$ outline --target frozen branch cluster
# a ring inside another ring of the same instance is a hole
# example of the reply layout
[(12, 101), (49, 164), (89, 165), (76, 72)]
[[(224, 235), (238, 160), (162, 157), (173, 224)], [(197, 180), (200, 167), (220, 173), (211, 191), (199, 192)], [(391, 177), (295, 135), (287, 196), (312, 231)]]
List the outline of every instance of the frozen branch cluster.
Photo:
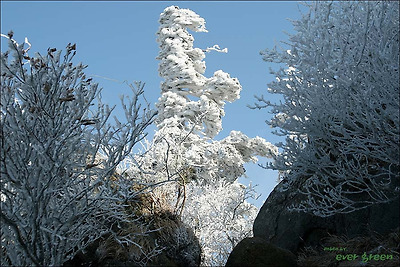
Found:
[[(158, 112), (156, 123), (158, 128), (153, 140), (145, 145), (146, 155), (135, 157), (132, 172), (138, 173), (137, 167), (141, 170), (142, 180), (163, 185), (160, 190), (170, 192), (166, 196), (175, 208), (174, 212), (181, 215), (184, 222), (195, 229), (196, 235), (200, 240), (204, 255), (202, 264), (209, 266), (224, 265), (233, 246), (252, 232), (252, 223), (258, 211), (245, 200), (254, 195), (253, 188), (244, 186), (238, 183), (237, 179), (245, 174), (243, 163), (252, 161), (257, 162), (257, 156), (271, 157), (277, 153), (277, 148), (260, 137), (250, 138), (238, 131), (232, 131), (229, 136), (221, 140), (212, 140), (221, 130), (225, 101), (231, 102), (237, 99), (242, 88), (238, 80), (218, 69), (211, 78), (206, 78), (203, 74), (205, 70), (204, 51), (198, 48), (193, 48), (193, 36), (187, 31), (206, 32), (204, 19), (190, 10), (172, 6), (165, 9), (160, 16), (160, 27), (157, 34), (160, 51), (158, 57), (160, 61), (159, 72), (164, 79), (161, 85), (161, 96), (157, 104)], [(214, 49), (221, 50), (215, 44)]]
[[(145, 137), (144, 130), (153, 120), (155, 113), (151, 111), (146, 112), (141, 105), (140, 99), (143, 92), (143, 85), (137, 83), (137, 88), (132, 87), (134, 96), (127, 104), (122, 101), (127, 123), (116, 122), (114, 126), (107, 122), (112, 110), (101, 102), (98, 85), (84, 75), (85, 64), (73, 65), (72, 60), (75, 53), (75, 45), (68, 44), (64, 56), (55, 49), (49, 49), (46, 55), (37, 54), (32, 58), (28, 53), (30, 42), (16, 43), (11, 32), (1, 36), (8, 39), (9, 50), (1, 54), (1, 102), (0, 111), (1, 127), (0, 142), (1, 252), (1, 265), (26, 266), (60, 266), (96, 239), (112, 232), (126, 222), (132, 222), (135, 218), (125, 212), (124, 203), (137, 195), (130, 181), (116, 176), (115, 170), (118, 165), (131, 150), (134, 145)], [(116, 236), (117, 240), (130, 240), (132, 236)]]
[(297, 186), (308, 198), (294, 209), (311, 212), (319, 216), (327, 216), (337, 213), (348, 213), (378, 203), (388, 202), (399, 193), (399, 41), (399, 2), (346, 1), (334, 2), (329, 1), (310, 3), (310, 12), (294, 23), (296, 34), (291, 36), (288, 44), (289, 50), (278, 51), (276, 48), (262, 52), (265, 61), (285, 64), (288, 68), (272, 72), (278, 80), (269, 84), (268, 92), (284, 95), (284, 103), (274, 104), (259, 96), (256, 108), (270, 107), (275, 115), (270, 122), (271, 126), (280, 128), (278, 134), (287, 136), (286, 143), (281, 145), (282, 153), (277, 156), (272, 168), (282, 171), (283, 178), (288, 187)]

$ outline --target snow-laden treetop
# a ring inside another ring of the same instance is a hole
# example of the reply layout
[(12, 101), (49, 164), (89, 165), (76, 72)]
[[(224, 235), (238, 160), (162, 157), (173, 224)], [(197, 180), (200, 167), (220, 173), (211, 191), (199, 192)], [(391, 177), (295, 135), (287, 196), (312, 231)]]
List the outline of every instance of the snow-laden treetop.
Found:
[(169, 170), (165, 173), (161, 173), (159, 177), (167, 177), (172, 180), (172, 173), (183, 173), (184, 169), (193, 169), (198, 180), (209, 181), (222, 178), (230, 182), (234, 182), (244, 174), (243, 163), (251, 161), (257, 161), (257, 156), (268, 157), (272, 158), (278, 151), (276, 147), (260, 137), (250, 138), (238, 131), (232, 131), (229, 136), (219, 141), (212, 140), (222, 129), (222, 118), (225, 114), (224, 109), (225, 102), (232, 102), (238, 99), (242, 88), (238, 80), (221, 70), (216, 71), (212, 77), (208, 78), (203, 75), (206, 68), (204, 60), (205, 53), (213, 50), (219, 52), (227, 52), (226, 48), (221, 50), (218, 45), (203, 49), (193, 47), (194, 37), (187, 31), (202, 32), (207, 32), (204, 19), (191, 10), (172, 6), (166, 8), (160, 15), (160, 26), (156, 36), (160, 49), (157, 59), (160, 60), (159, 67), (159, 74), (164, 80), (161, 84), (161, 95), (156, 106), (158, 110), (158, 117), (156, 121), (158, 129), (154, 136), (152, 149), (146, 154), (152, 157), (149, 161), (149, 171), (155, 171), (162, 162), (165, 166), (160, 166), (160, 171)]
[[(157, 33), (157, 42), (159, 43), (160, 51), (157, 58), (161, 61), (159, 65), (159, 72), (161, 77), (165, 79), (161, 86), (162, 95), (159, 99), (157, 106), (159, 113), (157, 124), (159, 128), (173, 121), (180, 123), (185, 130), (194, 128), (194, 132), (201, 132), (208, 137), (212, 138), (218, 134), (222, 129), (222, 124), (221, 120), (224, 115), (223, 107), (226, 101), (232, 102), (240, 97), (240, 92), (242, 88), (239, 82), (236, 78), (231, 78), (229, 74), (219, 70), (214, 73), (213, 77), (207, 78), (203, 75), (206, 68), (204, 60), (205, 56), (205, 51), (214, 50), (225, 52), (226, 50), (219, 50), (214, 47), (204, 50), (193, 47), (194, 37), (187, 31), (189, 29), (195, 32), (207, 32), (205, 25), (205, 20), (189, 9), (181, 9), (176, 6), (172, 6), (165, 9), (160, 16), (160, 27)], [(191, 101), (188, 96), (199, 97), (199, 101)]]

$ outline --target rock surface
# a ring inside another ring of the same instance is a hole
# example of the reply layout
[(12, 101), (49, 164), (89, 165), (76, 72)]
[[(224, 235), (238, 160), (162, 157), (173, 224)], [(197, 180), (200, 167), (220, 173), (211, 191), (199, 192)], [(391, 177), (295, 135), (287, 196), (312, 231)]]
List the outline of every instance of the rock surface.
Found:
[(236, 266), (241, 267), (245, 266), (258, 267), (256, 266), (265, 267), (271, 266), (276, 267), (292, 267), (297, 266), (296, 262), (296, 258), (294, 254), (286, 250), (277, 247), (269, 243), (263, 239), (258, 237), (253, 237), (251, 238), (246, 238), (239, 242), (230, 255), (226, 263), (226, 267), (232, 267)]
[(311, 246), (318, 245), (321, 239), (331, 234), (340, 235), (345, 235), (349, 238), (360, 236), (368, 236), (371, 232), (375, 232), (384, 235), (390, 232), (399, 225), (399, 198), (389, 203), (373, 205), (368, 208), (347, 214), (339, 214), (324, 218), (319, 217), (304, 213), (294, 212), (290, 212), (287, 207), (297, 203), (301, 200), (303, 196), (293, 190), (288, 190), (284, 192), (278, 192), (282, 184), (278, 184), (276, 188), (272, 191), (268, 198), (262, 207), (253, 225), (253, 232), (255, 237), (259, 237), (277, 246), (288, 250), (296, 254), (299, 250), (305, 246)]

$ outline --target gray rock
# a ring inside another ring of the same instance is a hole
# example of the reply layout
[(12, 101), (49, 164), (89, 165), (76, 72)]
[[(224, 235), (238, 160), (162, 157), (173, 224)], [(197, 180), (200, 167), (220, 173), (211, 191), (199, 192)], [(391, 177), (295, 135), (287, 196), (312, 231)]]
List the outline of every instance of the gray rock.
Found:
[(304, 213), (296, 212), (291, 212), (286, 208), (299, 202), (304, 196), (290, 189), (284, 192), (279, 192), (279, 188), (283, 185), (278, 184), (276, 188), (273, 190), (264, 204), (255, 220), (253, 227), (253, 232), (255, 237), (259, 237), (277, 246), (288, 250), (296, 254), (298, 250), (305, 246), (314, 246), (319, 244), (320, 240), (330, 234), (341, 235), (345, 235), (349, 238), (360, 236), (368, 236), (372, 231), (384, 235), (390, 232), (399, 226), (399, 197), (393, 201), (385, 204), (377, 204), (361, 210), (347, 214), (338, 214), (324, 218)]
[(293, 267), (297, 266), (296, 259), (295, 255), (288, 251), (275, 246), (269, 243), (263, 239), (258, 237), (253, 237), (251, 238), (246, 238), (239, 242), (235, 248), (234, 248), (229, 257), (226, 264), (226, 267), (232, 267), (236, 266), (241, 267), (246, 266), (253, 267), (266, 267), (270, 266), (277, 267)]

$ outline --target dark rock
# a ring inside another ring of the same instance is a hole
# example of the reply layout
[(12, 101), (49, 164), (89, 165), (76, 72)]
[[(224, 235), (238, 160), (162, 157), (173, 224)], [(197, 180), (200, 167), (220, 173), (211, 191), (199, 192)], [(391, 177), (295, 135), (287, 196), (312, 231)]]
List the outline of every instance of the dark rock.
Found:
[(337, 214), (326, 218), (316, 216), (302, 212), (291, 212), (287, 208), (293, 204), (297, 204), (305, 197), (294, 190), (279, 191), (283, 184), (278, 184), (268, 197), (255, 220), (253, 227), (253, 232), (255, 237), (259, 237), (277, 246), (288, 250), (296, 254), (299, 250), (305, 246), (313, 246), (318, 245), (321, 239), (331, 234), (338, 235), (344, 235), (350, 238), (361, 236), (368, 236), (372, 231), (384, 235), (388, 233), (399, 226), (399, 197), (393, 201), (385, 204), (377, 204), (361, 210), (346, 214)]
[(242, 266), (257, 267), (257, 266), (264, 267), (272, 266), (275, 267), (292, 267), (297, 266), (296, 259), (295, 255), (289, 251), (280, 248), (275, 246), (261, 238), (257, 237), (250, 238), (246, 238), (239, 242), (233, 250), (230, 255), (226, 263), (226, 267)]

